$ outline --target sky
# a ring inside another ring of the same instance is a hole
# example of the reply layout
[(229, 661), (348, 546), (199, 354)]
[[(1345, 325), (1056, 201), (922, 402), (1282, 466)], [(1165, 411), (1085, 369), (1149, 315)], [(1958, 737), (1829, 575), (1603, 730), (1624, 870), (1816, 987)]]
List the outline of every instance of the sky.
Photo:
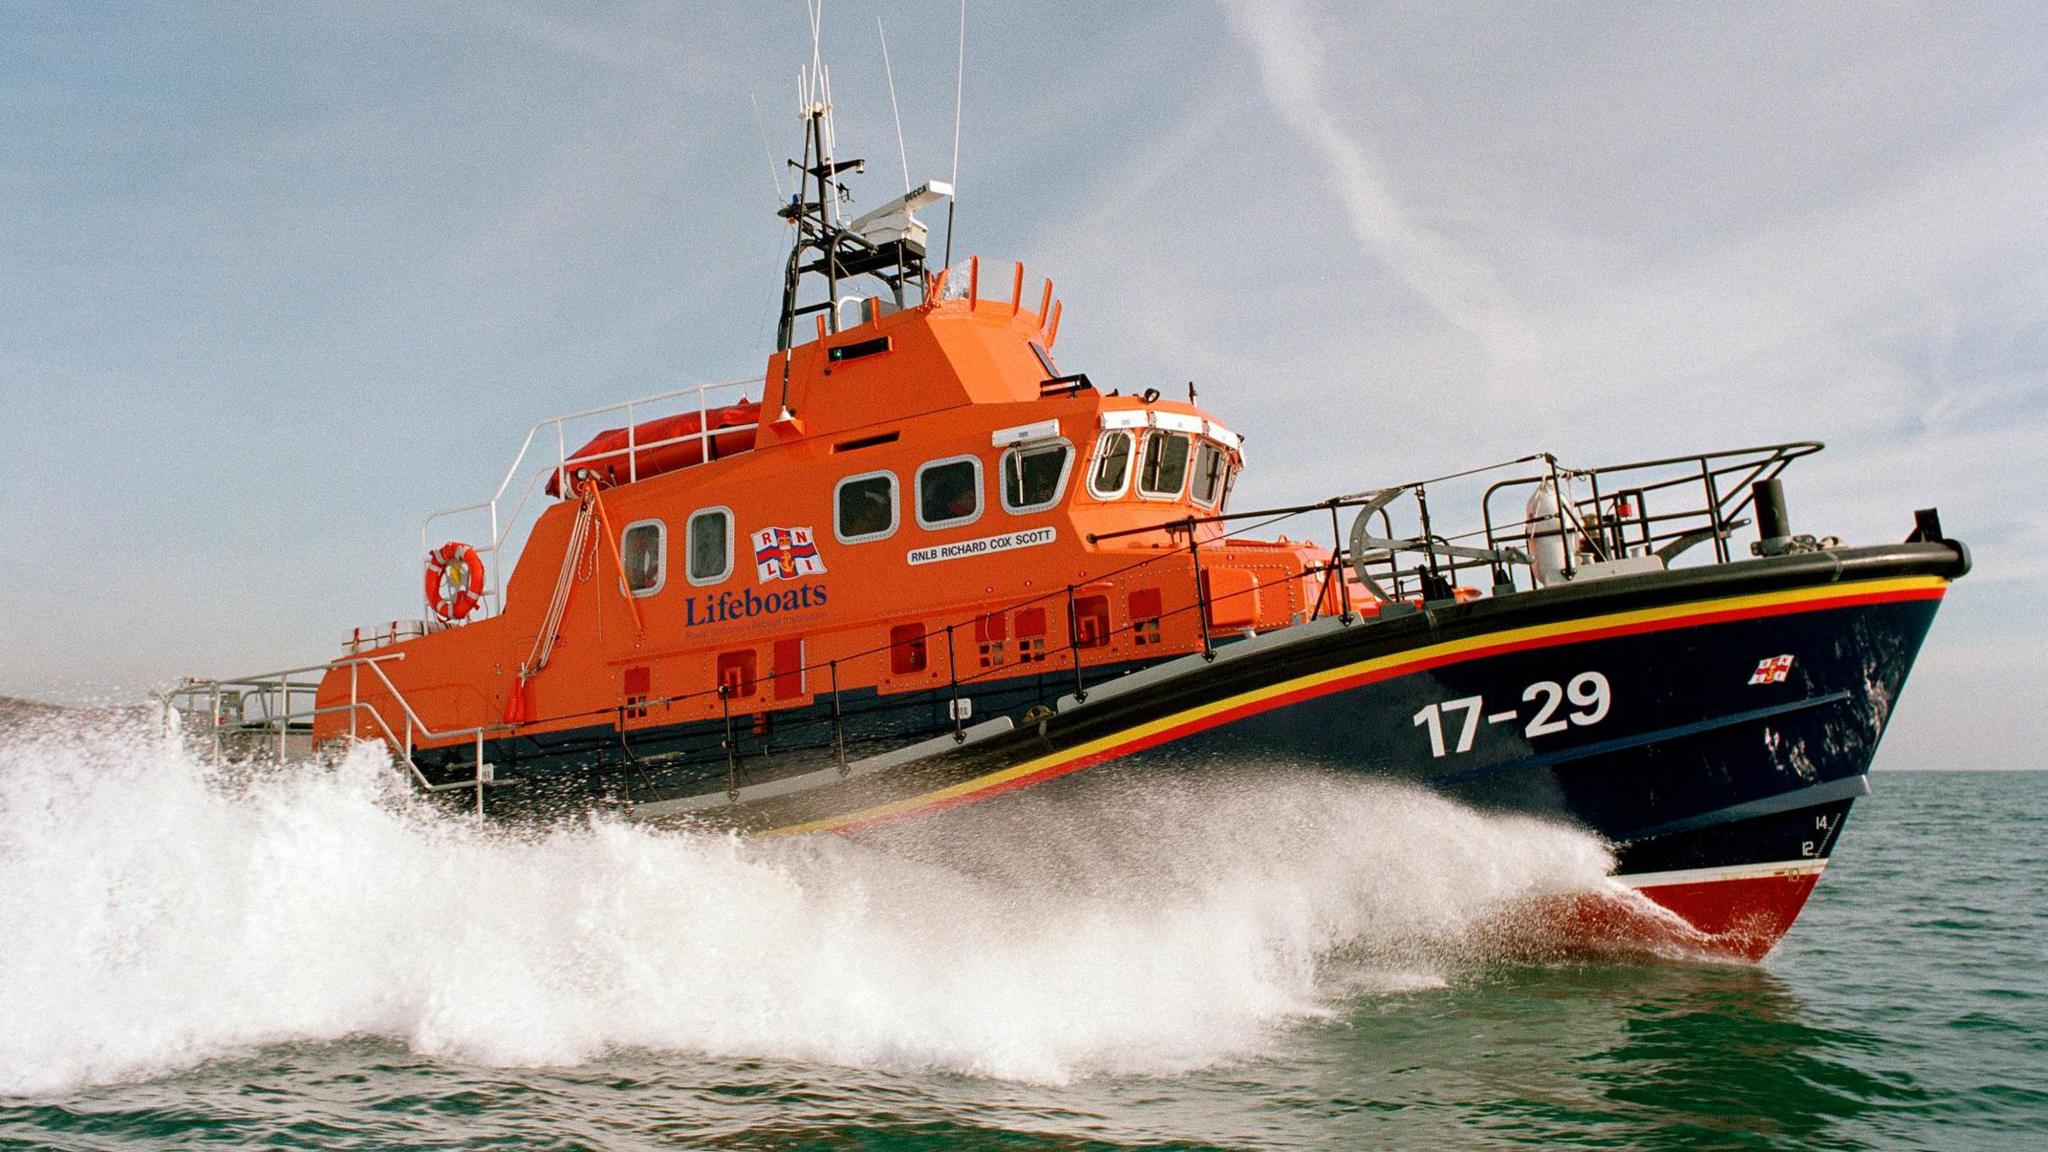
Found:
[[(1064, 302), (1061, 366), (1125, 390), (1199, 383), (1204, 403), (1249, 437), (1239, 505), (1317, 497), (1549, 449), (1584, 464), (1808, 437), (1830, 444), (1787, 477), (1795, 529), (1870, 543), (1902, 538), (1926, 505), (1974, 549), (1977, 571), (1954, 589), (1900, 706), (1879, 767), (2033, 767), (2048, 737), (2048, 149), (2048, 8), (2037, 4), (1338, 4), (969, 4), (956, 248), (1052, 276)], [(811, 47), (802, 3), (66, 5), (0, 0), (0, 453), (16, 483), (0, 510), (0, 693), (75, 703), (130, 698), (184, 674), (230, 674), (329, 659), (350, 627), (417, 613), (420, 517), (488, 494), (534, 420), (674, 387), (758, 374), (772, 343), (784, 241), (770, 161), (799, 148), (794, 89)], [(877, 205), (902, 185), (877, 28), (885, 27), (913, 179), (950, 174), (957, 11), (950, 4), (830, 2), (823, 27), (843, 154), (869, 158), (858, 204)]]

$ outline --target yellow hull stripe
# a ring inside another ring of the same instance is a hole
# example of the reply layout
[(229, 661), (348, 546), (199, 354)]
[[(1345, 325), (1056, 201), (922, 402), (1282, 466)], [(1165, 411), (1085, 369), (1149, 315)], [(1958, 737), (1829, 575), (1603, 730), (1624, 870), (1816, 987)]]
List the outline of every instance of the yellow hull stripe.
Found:
[(1332, 682), (1355, 678), (1406, 665), (1440, 662), (1478, 650), (1522, 646), (1582, 633), (1636, 628), (1684, 618), (1748, 612), (1837, 599), (1882, 600), (1941, 593), (1949, 581), (1940, 577), (1905, 577), (1722, 598), (1519, 628), (1412, 649), (1268, 685), (1185, 710), (1078, 745), (937, 790), (848, 813), (768, 830), (761, 835), (790, 835), (825, 831), (888, 820), (922, 808), (943, 805), (1081, 759), (1101, 754), (1175, 728), (1197, 723), (1204, 718), (1280, 695), (1307, 692)]

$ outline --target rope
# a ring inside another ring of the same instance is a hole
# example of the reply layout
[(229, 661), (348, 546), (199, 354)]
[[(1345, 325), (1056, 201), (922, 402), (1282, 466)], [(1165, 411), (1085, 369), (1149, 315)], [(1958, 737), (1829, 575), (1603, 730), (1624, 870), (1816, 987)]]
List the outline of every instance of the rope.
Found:
[[(637, 601), (628, 585), (620, 548), (620, 537), (614, 533), (594, 481), (587, 481), (586, 498), (594, 508), (602, 529), (602, 533), (618, 573), (621, 593), (625, 596), (636, 626), (636, 634), (645, 635), (644, 621)], [(597, 549), (593, 546), (591, 569), (595, 570)]]
[(577, 574), (594, 517), (594, 490), (586, 489), (575, 520), (572, 525), (563, 564), (540, 630), (535, 639), (535, 645), (526, 662), (520, 667), (519, 678), (521, 687), (548, 664), (551, 657), (574, 583), (579, 581)]
[[(575, 578), (577, 583), (587, 583), (597, 570), (600, 551), (587, 540), (574, 547), (571, 554), (577, 557)], [(595, 489), (594, 485), (585, 491), (580, 517), (588, 517), (597, 506)]]

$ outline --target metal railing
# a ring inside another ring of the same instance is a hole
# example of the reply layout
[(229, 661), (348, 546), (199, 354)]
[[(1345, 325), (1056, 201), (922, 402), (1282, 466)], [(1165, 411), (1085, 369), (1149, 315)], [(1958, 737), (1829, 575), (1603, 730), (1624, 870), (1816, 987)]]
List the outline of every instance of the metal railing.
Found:
[[(629, 774), (650, 763), (687, 768), (722, 761), (729, 793), (739, 789), (739, 719), (753, 727), (785, 706), (830, 702), (825, 716), (790, 721), (790, 728), (816, 727), (815, 739), (777, 737), (781, 751), (826, 750), (844, 770), (850, 744), (886, 729), (891, 740), (904, 737), (893, 723), (866, 724), (897, 709), (946, 708), (945, 725), (964, 740), (970, 687), (1037, 674), (1041, 696), (1053, 680), (1077, 702), (1128, 660), (1191, 654), (1161, 641), (1161, 622), (1193, 615), (1187, 632), (1208, 660), (1233, 636), (1215, 627), (1235, 598), (1259, 596), (1258, 586), (1218, 594), (1207, 577), (1213, 556), (1233, 538), (1307, 518), (1330, 535), (1328, 549), (1303, 538), (1293, 543), (1322, 554), (1285, 578), (1302, 582), (1296, 625), (1335, 615), (1346, 625), (1482, 595), (1516, 593), (1518, 568), (1533, 587), (1536, 567), (1519, 544), (1552, 521), (1527, 516), (1496, 523), (1490, 504), (1501, 494), (1547, 482), (1582, 481), (1592, 489), (1586, 497), (1561, 501), (1557, 514), (1573, 523), (1593, 560), (1654, 554), (1665, 563), (1696, 544), (1712, 539), (1716, 562), (1729, 562), (1728, 538), (1752, 503), (1751, 485), (1777, 477), (1792, 461), (1821, 450), (1817, 442), (1798, 442), (1590, 468), (1567, 468), (1546, 452), (1433, 478), (1296, 505), (1183, 517), (1087, 537), (1092, 544), (1151, 535), (1162, 538), (1130, 562), (1012, 602), (982, 606), (943, 622), (868, 619), (852, 627), (882, 629), (886, 642), (692, 691), (623, 699), (616, 705), (537, 717), (521, 725), (491, 724), (437, 731), (427, 726), (380, 665), (405, 653), (365, 656), (234, 680), (187, 680), (163, 697), (183, 696), (212, 720), (216, 756), (222, 755), (223, 701), (234, 702), (226, 732), (255, 732), (274, 741), (281, 759), (294, 724), (346, 710), (354, 738), (360, 716), (392, 747), (417, 785), (432, 793), (475, 787), (479, 811), (492, 770), (484, 758), (486, 738), (568, 732), (609, 719), (617, 732), (596, 742), (621, 744)], [(627, 721), (702, 704), (703, 720), (722, 720), (722, 737), (692, 754), (683, 735), (671, 738), (672, 754), (634, 749)], [(1115, 580), (1163, 564), (1182, 565), (1190, 582), (1155, 617), (1111, 612), (1108, 599)], [(906, 644), (893, 628), (914, 622), (919, 671), (934, 665), (941, 645), (947, 662), (942, 679), (933, 667), (925, 688), (863, 694), (857, 704), (842, 699), (842, 674), (868, 660), (875, 675), (856, 677), (856, 687), (879, 686), (898, 676), (890, 655)], [(969, 644), (984, 666), (962, 670), (960, 633), (999, 616), (1014, 622), (1031, 607), (1045, 609), (1043, 634), (1017, 633), (1012, 657), (992, 660)], [(1521, 474), (1493, 482), (1479, 495), (1481, 527), (1444, 532), (1430, 494), (1460, 481), (1475, 486), (1497, 472), (1524, 466)], [(413, 759), (417, 741), (445, 750), (462, 738), (474, 743), (472, 779), (432, 783)], [(351, 674), (348, 703), (302, 709), (295, 696), (314, 689), (292, 677), (347, 668)], [(363, 668), (401, 710), (395, 726), (361, 695)], [(1066, 643), (1054, 647), (1056, 613), (1065, 613)], [(1482, 589), (1460, 585), (1476, 571), (1487, 576)], [(250, 689), (258, 691), (260, 716), (249, 717)], [(794, 676), (794, 692), (778, 691)]]
[[(783, 706), (808, 701), (830, 703), (825, 717), (796, 723), (830, 726), (811, 742), (780, 743), (782, 749), (830, 748), (835, 762), (846, 765), (850, 722), (896, 709), (945, 705), (946, 726), (960, 737), (967, 719), (965, 691), (988, 681), (1032, 673), (1070, 677), (1070, 696), (1086, 701), (1094, 669), (1135, 658), (1113, 642), (1176, 618), (1188, 619), (1201, 656), (1214, 660), (1220, 644), (1234, 638), (1214, 625), (1234, 599), (1259, 595), (1257, 587), (1217, 594), (1206, 577), (1209, 555), (1234, 537), (1310, 516), (1327, 526), (1331, 545), (1288, 579), (1304, 580), (1301, 623), (1333, 614), (1346, 623), (1405, 614), (1432, 604), (1515, 591), (1518, 568), (1527, 587), (1535, 583), (1530, 557), (1494, 525), (1444, 533), (1430, 502), (1430, 489), (1530, 464), (1530, 474), (1493, 484), (1486, 496), (1552, 476), (1606, 476), (1706, 460), (1705, 504), (1690, 513), (1720, 525), (1725, 560), (1725, 535), (1749, 498), (1721, 488), (1737, 480), (1775, 477), (1790, 461), (1820, 448), (1802, 443), (1589, 469), (1565, 469), (1547, 452), (1433, 478), (1303, 504), (1179, 518), (1089, 537), (1091, 544), (1150, 535), (1165, 537), (1166, 544), (1126, 564), (1012, 602), (980, 606), (942, 623), (913, 619), (918, 633), (908, 641), (892, 638), (859, 650), (773, 670), (743, 682), (624, 700), (615, 705), (538, 717), (530, 722), (556, 731), (611, 719), (624, 743), (628, 720), (702, 704), (702, 719), (720, 721), (724, 735), (706, 753), (722, 761), (729, 787), (738, 786), (738, 721), (773, 715)], [(985, 619), (1008, 616), (1036, 607), (1065, 612), (1065, 643), (1017, 660), (962, 670), (959, 637)], [(1090, 601), (1107, 595), (1112, 582), (1163, 563), (1185, 566), (1189, 583), (1179, 604), (1145, 619), (1085, 618)], [(881, 685), (897, 677), (888, 660), (906, 642), (921, 650), (918, 668), (935, 667), (942, 648), (946, 659), (944, 675), (899, 698), (867, 697), (856, 707), (842, 700), (842, 673), (865, 660), (879, 663), (870, 682)], [(830, 685), (823, 693), (803, 690), (815, 672)], [(1674, 490), (1680, 481), (1659, 481), (1629, 489)], [(904, 620), (862, 621), (889, 634)], [(1476, 571), (1487, 576), (1485, 588), (1460, 587)], [(773, 689), (793, 676), (797, 690), (785, 697)], [(644, 749), (627, 747), (629, 764), (643, 757)]]
[(415, 639), (429, 633), (428, 621), (422, 619), (410, 620), (394, 620), (381, 627), (355, 628), (343, 643), (346, 654), (352, 656), (390, 646), (404, 640)]
[[(629, 483), (638, 480), (643, 454), (658, 449), (695, 443), (700, 447), (699, 463), (714, 459), (716, 439), (757, 430), (760, 422), (712, 427), (712, 412), (745, 400), (758, 400), (748, 390), (759, 391), (764, 381), (758, 376), (669, 391), (540, 420), (531, 426), (513, 460), (490, 498), (428, 513), (420, 527), (421, 556), (430, 550), (430, 532), (437, 522), (464, 514), (487, 513), (489, 542), (475, 547), (485, 564), (487, 583), (482, 598), (485, 616), (502, 611), (505, 573), (498, 562), (515, 529), (526, 524), (523, 515), (532, 496), (546, 478), (554, 477), (557, 492), (570, 492), (569, 479), (576, 470), (623, 458)], [(567, 426), (572, 423), (623, 413), (626, 444), (614, 449), (569, 455)], [(693, 412), (699, 417), (696, 431), (638, 443), (638, 426), (647, 419)], [(524, 469), (537, 440), (552, 440), (556, 453), (555, 462), (533, 469), (508, 510), (504, 499)]]
[[(1546, 452), (1541, 457), (1546, 466), (1540, 475), (1503, 480), (1489, 487), (1481, 500), (1487, 548), (1531, 538), (1531, 533), (1563, 531), (1581, 546), (1566, 550), (1567, 576), (1582, 555), (1598, 562), (1651, 555), (1667, 564), (1698, 544), (1711, 543), (1717, 563), (1730, 562), (1729, 535), (1749, 522), (1742, 517), (1753, 505), (1756, 484), (1777, 478), (1793, 461), (1823, 450), (1819, 441), (1798, 441), (1586, 468), (1565, 468)], [(1495, 525), (1495, 497), (1548, 483), (1564, 523), (1556, 523), (1549, 514), (1532, 518), (1525, 508), (1519, 518)], [(1582, 480), (1590, 490), (1582, 497), (1572, 490)]]
[[(703, 758), (668, 757), (679, 762), (708, 764), (721, 759), (730, 791), (738, 786), (739, 722), (774, 715), (778, 704), (826, 703), (825, 715), (795, 723), (819, 729), (816, 740), (779, 743), (784, 751), (827, 750), (843, 770), (858, 722), (881, 714), (944, 704), (945, 724), (957, 739), (965, 739), (970, 689), (994, 681), (1035, 675), (1081, 703), (1088, 699), (1092, 673), (1112, 674), (1115, 666), (1150, 654), (1116, 646), (1117, 637), (1151, 636), (1160, 657), (1185, 654), (1166, 646), (1156, 630), (1166, 621), (1190, 618), (1201, 656), (1214, 660), (1219, 646), (1241, 633), (1224, 634), (1214, 623), (1233, 602), (1260, 595), (1257, 586), (1216, 594), (1205, 577), (1204, 548), (1213, 551), (1230, 537), (1267, 528), (1304, 511), (1326, 514), (1333, 529), (1333, 562), (1318, 563), (1290, 573), (1287, 579), (1307, 579), (1297, 620), (1313, 620), (1328, 612), (1352, 624), (1364, 617), (1352, 604), (1348, 580), (1333, 591), (1328, 583), (1345, 553), (1335, 534), (1339, 509), (1364, 503), (1365, 497), (1348, 497), (1296, 507), (1183, 519), (1091, 538), (1101, 540), (1150, 533), (1186, 534), (1186, 542), (1142, 556), (1121, 566), (1011, 602), (980, 606), (963, 616), (939, 622), (889, 619), (862, 622), (861, 628), (880, 628), (890, 639), (859, 650), (769, 671), (741, 682), (623, 700), (619, 704), (539, 717), (530, 722), (561, 731), (610, 720), (624, 743), (628, 720), (699, 704), (706, 711), (695, 719), (718, 721), (724, 734)], [(1115, 623), (1107, 600), (1112, 581), (1168, 562), (1187, 566), (1186, 599), (1154, 616)], [(1031, 608), (1045, 609), (1049, 626), (1064, 612), (1066, 640), (1055, 647), (1056, 624), (1043, 634), (1019, 635), (1015, 655), (964, 670), (961, 650), (980, 621), (1010, 619)], [(864, 693), (858, 706), (842, 698), (842, 672), (865, 661), (878, 665), (862, 686), (895, 682), (896, 691), (880, 696)], [(924, 690), (904, 689), (891, 657), (907, 647), (918, 652), (912, 673), (929, 671)], [(630, 746), (628, 772), (662, 757)], [(1242, 526), (1203, 534), (1195, 527), (1243, 520)], [(827, 684), (821, 692), (803, 690), (814, 672)], [(913, 636), (899, 637), (894, 628), (907, 623), (917, 628)], [(775, 687), (793, 680), (796, 690), (784, 697)], [(1026, 650), (1025, 639), (1041, 641), (1042, 647)], [(943, 675), (937, 673), (939, 653), (945, 656)]]
[[(267, 754), (279, 763), (312, 755), (312, 734), (318, 717), (346, 713), (350, 741), (362, 739), (365, 718), (420, 790), (434, 794), (474, 788), (477, 814), (483, 815), (485, 787), (495, 782), (492, 767), (484, 758), (486, 734), (511, 732), (510, 725), (482, 725), (437, 731), (429, 727), (380, 665), (405, 658), (404, 652), (365, 656), (226, 679), (186, 678), (156, 695), (167, 729), (174, 714), (180, 719), (179, 729), (189, 738), (193, 721), (203, 722), (212, 760), (217, 766), (244, 754), (251, 759)], [(437, 783), (427, 779), (413, 758), (417, 741), (443, 742), (470, 737), (475, 749), (473, 778)], [(344, 669), (350, 673), (348, 702), (322, 706), (316, 701), (320, 683), (329, 673)], [(399, 708), (399, 725), (395, 729), (380, 709), (363, 697), (364, 669)], [(252, 704), (259, 714), (250, 716)]]

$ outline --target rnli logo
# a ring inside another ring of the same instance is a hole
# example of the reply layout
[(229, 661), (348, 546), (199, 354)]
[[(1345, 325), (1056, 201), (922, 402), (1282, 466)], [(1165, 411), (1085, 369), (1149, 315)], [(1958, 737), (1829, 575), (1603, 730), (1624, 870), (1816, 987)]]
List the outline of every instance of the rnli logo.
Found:
[(752, 535), (758, 582), (764, 584), (778, 580), (792, 580), (826, 573), (826, 569), (815, 543), (812, 529), (808, 527), (768, 527)]
[(1794, 663), (1794, 655), (1788, 654), (1762, 660), (1748, 681), (1749, 686), (1780, 683), (1788, 679)]

